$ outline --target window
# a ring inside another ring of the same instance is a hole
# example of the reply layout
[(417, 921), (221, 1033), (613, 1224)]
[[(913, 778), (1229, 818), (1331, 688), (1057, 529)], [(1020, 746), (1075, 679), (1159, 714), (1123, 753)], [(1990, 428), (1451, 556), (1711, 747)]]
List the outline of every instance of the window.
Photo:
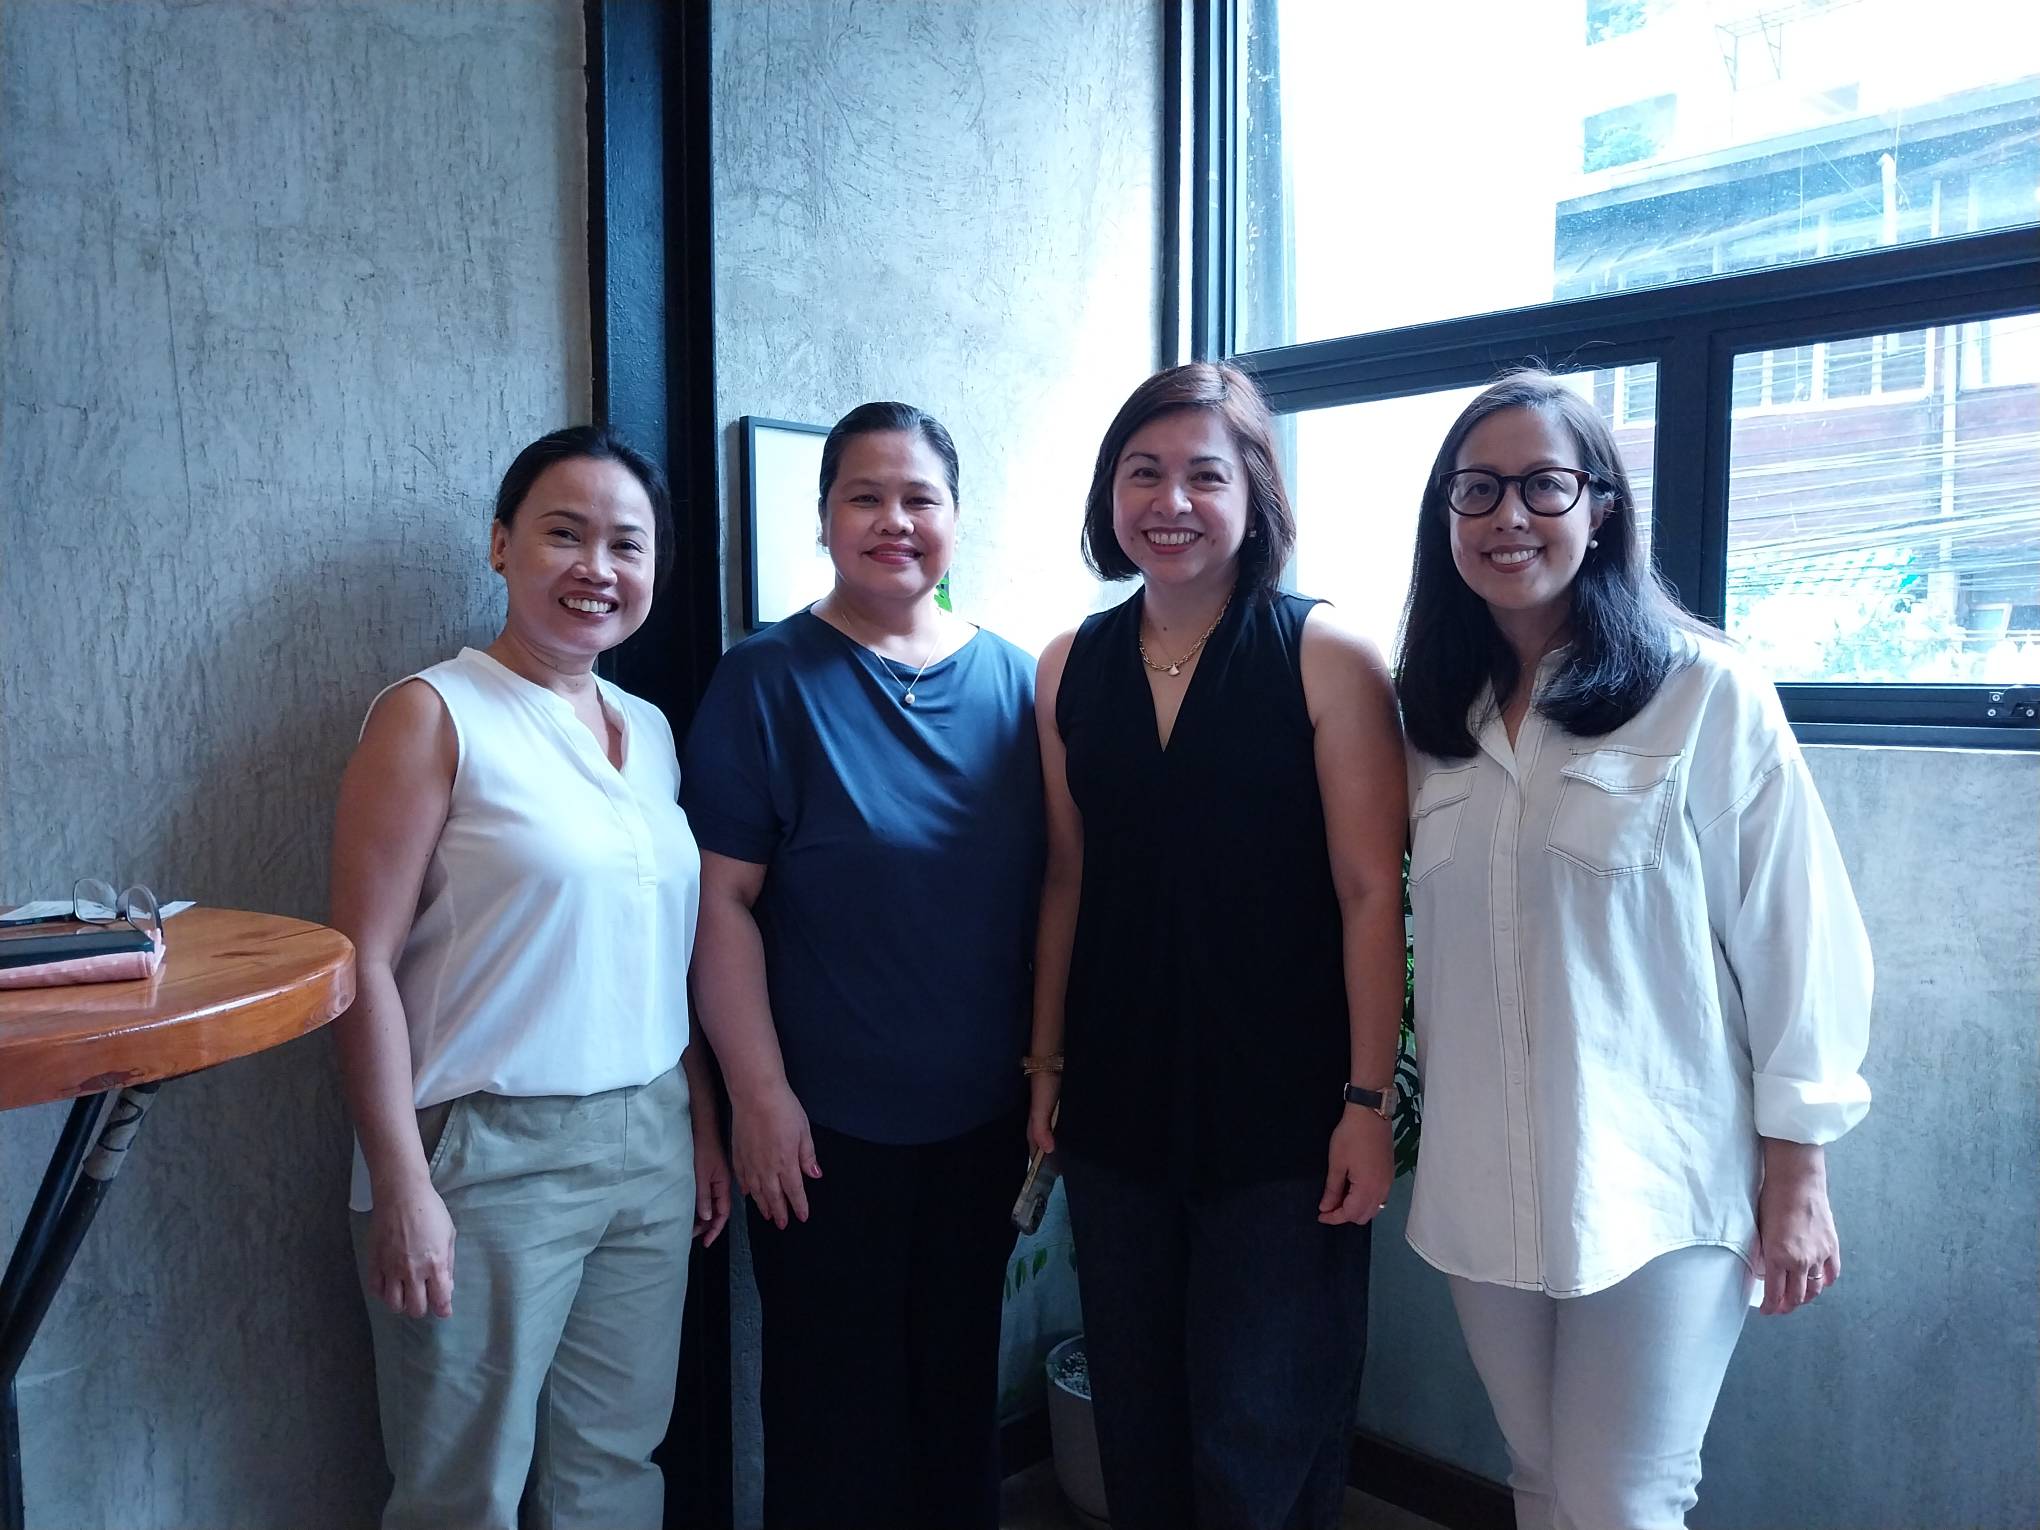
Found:
[(1590, 46), (1639, 31), (1646, 25), (1654, 8), (1650, 0), (1586, 0), (1586, 41)]
[[(1373, 640), (1385, 655), (1393, 654), (1412, 569), (1418, 505), (1437, 447), (1455, 417), (1480, 389), (1467, 387), (1295, 413), (1288, 473), (1301, 528), (1292, 572), (1297, 590), (1332, 601), (1349, 624)], [(1653, 490), (1654, 431), (1649, 424), (1614, 420), (1609, 404), (1641, 374), (1654, 384), (1655, 367), (1643, 366), (1608, 372), (1575, 374), (1573, 385), (1611, 418), (1636, 500), (1640, 531), (1648, 538)]]
[(1378, 6), (1343, 0), (1235, 0), (1244, 137), (1237, 211), (1235, 348), (1249, 351), (1541, 304), (1567, 296), (1697, 280), (2032, 223), (2040, 178), (2040, 53), (2026, 8), (1996, 0), (1767, 5), (1755, 0), (1589, 0), (1584, 14), (1547, 5), (1484, 6), (1473, 37), (1462, 6)]
[(1963, 390), (2040, 385), (2040, 328), (2030, 315), (1986, 321), (1964, 326), (1960, 377)]
[(1801, 405), (1824, 407), (1857, 399), (1870, 400), (1923, 391), (1927, 385), (1929, 341), (1927, 330), (1897, 334), (1852, 337), (1770, 351), (1740, 354), (1734, 358), (1731, 400), (1734, 411)]
[[(1730, 437), (1726, 627), (1782, 682), (1963, 683), (1984, 686), (2040, 685), (2040, 381), (2015, 386), (2019, 398), (1962, 393), (1948, 399), (1913, 396), (1872, 408), (1750, 412), (1736, 420)], [(1906, 334), (1827, 343), (1830, 353), (1846, 345), (1851, 367), (1869, 367), (1886, 347), (1902, 355)], [(2028, 336), (2040, 328), (2040, 316), (2028, 314), (1991, 322), (1994, 333)], [(1941, 343), (1975, 348), (1981, 335), (1941, 330)]]
[[(1614, 425), (1652, 498), (1652, 555), (1686, 604), (1764, 656), (1802, 737), (2040, 746), (2021, 687), (2040, 687), (2040, 253), (2040, 60), (2030, 28), (1992, 0), (1939, 0), (1930, 14), (1900, 1), (1586, 0), (1585, 26), (1545, 6), (1493, 8), (1473, 49), (1451, 7), (1385, 9), (1330, 0), (1200, 0), (1200, 50), (1226, 88), (1199, 90), (1197, 122), (1224, 216), (1203, 218), (1191, 328), (1205, 353), (1239, 356), (1288, 420), (1299, 519), (1298, 584), (1336, 599), (1383, 643), (1398, 619), (1421, 475), (1448, 420), (1472, 390), (1508, 367), (1535, 360), (1572, 375)], [(1364, 463), (1374, 492), (1363, 506), (1347, 490)]]
[(1583, 170), (1588, 174), (1657, 157), (1672, 137), (1678, 97), (1668, 94), (1594, 114), (1583, 123)]

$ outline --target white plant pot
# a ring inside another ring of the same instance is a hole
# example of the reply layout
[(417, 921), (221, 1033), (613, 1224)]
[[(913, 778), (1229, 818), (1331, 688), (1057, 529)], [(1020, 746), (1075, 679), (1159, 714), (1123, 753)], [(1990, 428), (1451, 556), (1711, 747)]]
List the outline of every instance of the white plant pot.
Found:
[(1053, 1347), (1046, 1357), (1048, 1410), (1054, 1469), (1060, 1490), (1077, 1511), (1098, 1523), (1109, 1522), (1091, 1398), (1073, 1389), (1061, 1378), (1062, 1360), (1073, 1351), (1082, 1352), (1083, 1334), (1079, 1334)]

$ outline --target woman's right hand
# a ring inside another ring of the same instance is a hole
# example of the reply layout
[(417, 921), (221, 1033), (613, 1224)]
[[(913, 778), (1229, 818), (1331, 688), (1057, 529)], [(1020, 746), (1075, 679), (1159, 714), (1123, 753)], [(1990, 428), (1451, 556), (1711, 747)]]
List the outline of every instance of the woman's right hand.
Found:
[(1044, 1072), (1030, 1075), (1030, 1100), (1027, 1131), (1028, 1144), (1031, 1150), (1051, 1153), (1055, 1151), (1054, 1128), (1055, 1114), (1061, 1090), (1061, 1077), (1059, 1073)]
[(441, 1197), (426, 1180), (411, 1188), (376, 1194), (371, 1219), (371, 1244), (376, 1294), (392, 1312), (414, 1318), (451, 1316), (454, 1285), (456, 1231)]
[(761, 1214), (783, 1231), (790, 1217), (805, 1223), (809, 1214), (804, 1180), (823, 1176), (815, 1155), (808, 1116), (790, 1087), (783, 1083), (759, 1098), (732, 1102), (732, 1161), (740, 1191), (753, 1200)]

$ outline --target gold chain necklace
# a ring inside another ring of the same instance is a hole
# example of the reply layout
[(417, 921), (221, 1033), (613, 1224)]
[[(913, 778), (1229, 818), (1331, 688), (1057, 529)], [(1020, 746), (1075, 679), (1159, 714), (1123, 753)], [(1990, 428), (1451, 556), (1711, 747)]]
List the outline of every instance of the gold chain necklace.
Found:
[[(904, 705), (911, 707), (916, 703), (915, 689), (941, 645), (942, 637), (939, 633), (928, 654), (910, 681), (904, 682), (904, 692), (901, 699)], [(896, 683), (900, 682), (899, 672), (894, 669), (886, 655), (872, 647), (871, 652), (878, 657), (888, 673)]]
[(1141, 660), (1148, 670), (1173, 676), (1180, 675), (1182, 666), (1194, 660), (1214, 632), (1229, 608), (1230, 600), (1229, 595), (1219, 613), (1191, 647), (1179, 658), (1172, 662), (1158, 662), (1151, 657), (1146, 648), (1144, 638), (1137, 633), (1137, 646)]

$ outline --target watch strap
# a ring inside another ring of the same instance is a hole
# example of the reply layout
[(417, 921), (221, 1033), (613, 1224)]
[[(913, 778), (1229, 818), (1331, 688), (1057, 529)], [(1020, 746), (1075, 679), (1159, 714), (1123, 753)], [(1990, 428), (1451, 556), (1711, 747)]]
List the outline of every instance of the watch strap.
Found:
[(1367, 1089), (1349, 1082), (1343, 1086), (1343, 1099), (1345, 1103), (1356, 1105), (1386, 1120), (1391, 1118), (1391, 1091)]

